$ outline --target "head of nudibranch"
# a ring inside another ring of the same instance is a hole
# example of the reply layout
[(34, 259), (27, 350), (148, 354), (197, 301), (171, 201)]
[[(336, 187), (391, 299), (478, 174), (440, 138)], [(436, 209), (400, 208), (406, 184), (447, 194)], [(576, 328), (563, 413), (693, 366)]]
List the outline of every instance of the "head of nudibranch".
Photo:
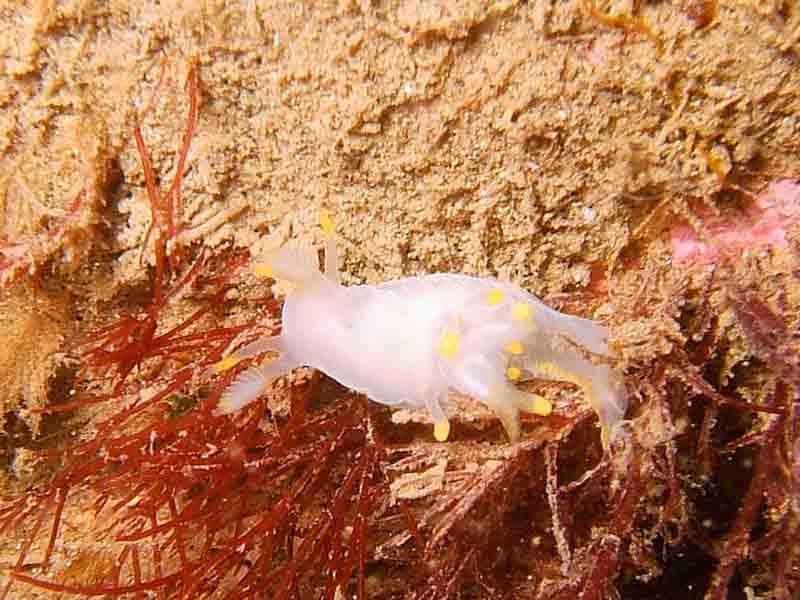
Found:
[[(325, 316), (326, 301), (336, 298), (336, 292), (340, 287), (337, 263), (337, 252), (332, 223), (326, 212), (321, 212), (320, 223), (326, 235), (325, 268), (324, 274), (320, 272), (315, 255), (308, 248), (282, 247), (268, 252), (253, 265), (253, 272), (260, 277), (288, 282), (290, 287), (284, 301), (282, 335), (261, 338), (241, 348), (221, 360), (215, 365), (214, 370), (220, 372), (230, 369), (244, 359), (267, 353), (276, 353), (277, 357), (258, 366), (246, 369), (224, 393), (214, 413), (219, 414), (228, 414), (239, 410), (259, 397), (272, 381), (297, 367), (308, 364), (304, 359), (302, 349), (298, 350), (298, 341), (313, 335), (320, 319), (303, 323), (294, 323), (291, 317), (300, 306), (310, 315)], [(308, 303), (316, 306), (317, 310), (309, 309)]]

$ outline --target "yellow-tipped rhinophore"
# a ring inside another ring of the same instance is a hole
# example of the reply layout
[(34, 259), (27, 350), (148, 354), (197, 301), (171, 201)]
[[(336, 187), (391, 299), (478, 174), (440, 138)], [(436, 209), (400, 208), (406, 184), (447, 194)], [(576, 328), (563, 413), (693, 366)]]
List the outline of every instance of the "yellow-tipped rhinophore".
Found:
[(522, 354), (524, 350), (523, 346), (521, 342), (517, 340), (512, 340), (505, 346), (505, 350), (509, 353), (513, 355), (518, 355)]
[(517, 367), (512, 366), (507, 368), (506, 373), (507, 377), (511, 380), (514, 381), (518, 380), (521, 376), (521, 369)]
[(321, 209), (318, 216), (319, 222), (320, 225), (326, 235), (331, 236), (335, 233), (335, 228), (327, 210)]
[(488, 304), (492, 305), (496, 305), (501, 303), (504, 298), (504, 294), (502, 290), (498, 288), (494, 288), (487, 292), (486, 297)]
[(450, 427), (449, 421), (445, 420), (434, 424), (434, 437), (437, 441), (442, 442), (446, 441), (449, 437)]
[(253, 266), (253, 270), (256, 275), (260, 277), (269, 278), (274, 278), (274, 271), (272, 265), (260, 263)]
[(214, 366), (215, 371), (218, 373), (225, 371), (233, 367), (238, 364), (239, 360), (236, 356), (231, 355), (224, 358), (217, 362)]
[(450, 331), (445, 331), (440, 340), (438, 350), (441, 355), (447, 357), (451, 357), (458, 353), (459, 347), (459, 337), (457, 333)]
[(338, 285), (340, 282), (340, 275), (338, 271), (338, 259), (337, 246), (335, 236), (335, 228), (333, 222), (328, 213), (325, 209), (321, 209), (318, 214), (319, 223), (325, 235), (325, 263), (324, 270), (326, 277)]

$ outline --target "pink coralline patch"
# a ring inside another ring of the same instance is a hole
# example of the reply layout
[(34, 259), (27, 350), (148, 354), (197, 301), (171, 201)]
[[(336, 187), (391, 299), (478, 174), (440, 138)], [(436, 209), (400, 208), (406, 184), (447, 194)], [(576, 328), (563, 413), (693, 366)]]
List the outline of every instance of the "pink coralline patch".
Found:
[(707, 234), (702, 239), (691, 225), (684, 220), (670, 229), (669, 235), (674, 260), (678, 262), (691, 262), (703, 264), (716, 262), (721, 257), (735, 255), (761, 247), (777, 247), (785, 244), (787, 228), (800, 219), (800, 179), (781, 179), (773, 182), (744, 210), (730, 216), (720, 217), (702, 209), (695, 211), (704, 223)]

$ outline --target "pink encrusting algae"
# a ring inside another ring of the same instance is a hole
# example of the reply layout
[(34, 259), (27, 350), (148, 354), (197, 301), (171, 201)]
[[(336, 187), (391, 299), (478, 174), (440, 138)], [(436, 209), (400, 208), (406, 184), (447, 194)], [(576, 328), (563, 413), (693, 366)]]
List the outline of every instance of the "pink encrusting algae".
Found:
[(705, 235), (699, 234), (693, 226), (685, 221), (671, 228), (669, 235), (673, 257), (678, 262), (690, 262), (703, 264), (714, 263), (723, 257), (759, 248), (778, 247), (786, 243), (787, 231), (800, 217), (800, 180), (788, 178), (774, 181), (745, 209), (728, 216), (714, 215), (707, 207), (695, 208), (699, 218), (703, 221)]

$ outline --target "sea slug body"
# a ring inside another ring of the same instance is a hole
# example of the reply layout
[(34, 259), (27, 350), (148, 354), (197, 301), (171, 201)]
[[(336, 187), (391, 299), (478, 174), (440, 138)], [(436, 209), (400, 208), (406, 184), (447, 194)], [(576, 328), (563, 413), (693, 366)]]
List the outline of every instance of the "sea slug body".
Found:
[(246, 370), (224, 393), (216, 411), (221, 414), (234, 412), (257, 398), (273, 380), (298, 366), (309, 365), (384, 405), (428, 408), (433, 419), (435, 438), (442, 442), (449, 436), (449, 422), (442, 405), (451, 389), (483, 401), (499, 418), (512, 441), (520, 437), (519, 411), (547, 415), (553, 410), (548, 400), (516, 388), (516, 383), (532, 377), (578, 384), (599, 416), (605, 446), (628, 406), (621, 378), (607, 363), (590, 360), (589, 355), (609, 356), (606, 328), (594, 321), (559, 313), (518, 287), (493, 279), (454, 274), (439, 274), (406, 278), (374, 285), (342, 286), (339, 282), (335, 241), (331, 221), (323, 214), (321, 221), (327, 235), (324, 274), (318, 269), (316, 256), (305, 250), (283, 247), (255, 267), (258, 274), (288, 280), (294, 287), (286, 297), (282, 315), (282, 335), (259, 339), (217, 363), (218, 371), (232, 367), (242, 359), (268, 352), (278, 353), (278, 358)]

